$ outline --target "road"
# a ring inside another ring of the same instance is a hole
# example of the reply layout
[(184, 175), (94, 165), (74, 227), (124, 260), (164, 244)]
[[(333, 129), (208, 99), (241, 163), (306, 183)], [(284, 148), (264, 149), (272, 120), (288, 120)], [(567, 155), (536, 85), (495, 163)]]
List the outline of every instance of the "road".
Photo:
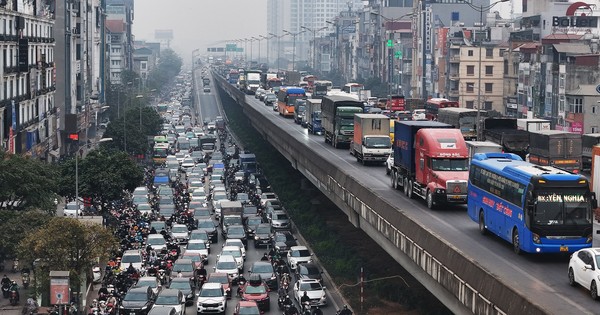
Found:
[[(196, 110), (198, 114), (197, 121), (212, 120), (217, 116), (223, 116), (220, 101), (217, 96), (217, 91), (214, 85), (214, 80), (211, 80), (211, 92), (207, 93), (203, 92), (200, 70), (196, 70), (196, 78), (195, 93), (198, 101)], [(324, 285), (327, 289), (328, 300), (329, 306), (322, 308), (324, 315), (335, 314), (336, 310), (343, 304), (339, 295), (332, 284), (326, 276), (324, 280)], [(252, 263), (259, 260), (268, 249), (264, 248), (254, 249), (253, 241), (249, 241), (247, 251), (246, 261), (244, 265), (244, 277), (249, 278), (247, 270), (251, 267)], [(219, 236), (219, 242), (211, 245), (211, 252), (207, 269), (208, 272), (212, 272), (218, 255), (222, 247), (223, 242), (223, 238)], [(277, 292), (270, 292), (270, 304), (271, 310), (265, 314), (280, 314), (277, 304)], [(235, 290), (233, 296), (228, 302), (227, 310), (226, 314), (232, 314), (236, 304), (240, 300), (235, 295)], [(196, 314), (196, 309), (195, 304), (186, 308), (186, 314)], [(306, 245), (301, 236), (297, 235), (300, 245)], [(291, 285), (290, 287), (290, 297), (293, 296)], [(237, 289), (236, 285), (233, 290)]]
[[(307, 130), (297, 125), (290, 119), (282, 118), (268, 106), (251, 96), (246, 96), (246, 101), (253, 106), (299, 141), (305, 144), (323, 158), (337, 163), (353, 177), (362, 179), (363, 184), (385, 199), (401, 208), (406, 215), (449, 242), (469, 257), (497, 276), (525, 296), (533, 297), (535, 301), (558, 314), (578, 313), (583, 314), (599, 314), (598, 303), (590, 299), (587, 289), (569, 287), (567, 280), (567, 272), (568, 256), (553, 256), (515, 255), (510, 244), (496, 237), (479, 235), (478, 225), (467, 216), (465, 207), (454, 207), (432, 211), (427, 208), (422, 200), (409, 200), (399, 191), (392, 190), (390, 186), (390, 177), (385, 175), (385, 166), (362, 166), (349, 153), (347, 149), (336, 149), (325, 143), (322, 136), (309, 135)], [(594, 246), (600, 246), (600, 238), (594, 234)], [(596, 223), (595, 230), (599, 228)]]

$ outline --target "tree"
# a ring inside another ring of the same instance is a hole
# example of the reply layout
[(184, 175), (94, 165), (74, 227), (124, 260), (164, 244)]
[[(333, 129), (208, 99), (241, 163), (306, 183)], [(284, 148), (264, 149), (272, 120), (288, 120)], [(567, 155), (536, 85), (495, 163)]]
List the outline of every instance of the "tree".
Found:
[(180, 56), (175, 53), (172, 49), (167, 49), (161, 52), (161, 56), (158, 63), (156, 68), (152, 71), (150, 73), (147, 80), (147, 87), (150, 89), (162, 90), (161, 89), (180, 73), (183, 62)]
[(0, 210), (0, 262), (5, 257), (16, 257), (17, 252), (16, 250), (19, 242), (23, 237), (23, 231), (29, 232), (39, 228), (49, 221), (53, 217), (49, 214), (38, 210), (22, 211)]
[(37, 272), (34, 290), (46, 299), (49, 292), (49, 281), (47, 277), (50, 270), (59, 270), (70, 271), (71, 279), (71, 286), (74, 291), (79, 291), (82, 277), (87, 275), (97, 260), (106, 261), (111, 253), (118, 249), (118, 241), (110, 230), (96, 224), (86, 224), (76, 219), (60, 217), (55, 217), (35, 231), (28, 232), (18, 245), (18, 256), (23, 266), (33, 266), (36, 261), (41, 265), (42, 272)]
[[(112, 138), (113, 141), (105, 143), (107, 147), (125, 151), (125, 137), (127, 145), (127, 152), (134, 154), (145, 154), (149, 151), (148, 136), (152, 136), (156, 135), (160, 132), (162, 120), (159, 114), (153, 109), (145, 105), (142, 100), (138, 100), (139, 104), (135, 107), (130, 108), (125, 112), (125, 116), (110, 123), (103, 136)], [(142, 128), (140, 128), (140, 106), (142, 106), (141, 112), (142, 116)], [(123, 125), (125, 119), (126, 126)]]
[(55, 180), (58, 171), (52, 165), (44, 164), (38, 160), (18, 155), (10, 154), (0, 150), (0, 207), (15, 210), (40, 209), (51, 213), (55, 213), (56, 207), (54, 203), (57, 196), (57, 186)]
[[(125, 190), (132, 191), (142, 183), (143, 177), (143, 171), (129, 157), (127, 153), (119, 151), (101, 148), (101, 149), (91, 151), (87, 156), (79, 161), (79, 193), (80, 197), (90, 197), (94, 204), (103, 206), (112, 201), (123, 198)], [(75, 162), (73, 158), (61, 164), (61, 195), (73, 198), (75, 195)]]

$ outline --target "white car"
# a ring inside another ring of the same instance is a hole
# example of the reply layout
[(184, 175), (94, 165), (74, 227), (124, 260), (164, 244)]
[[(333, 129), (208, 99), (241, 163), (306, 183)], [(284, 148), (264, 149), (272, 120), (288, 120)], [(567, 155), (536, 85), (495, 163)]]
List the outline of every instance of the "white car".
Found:
[(174, 224), (171, 229), (170, 231), (172, 239), (176, 241), (176, 242), (180, 244), (184, 244), (188, 242), (189, 238), (189, 231), (188, 227), (184, 224)]
[(235, 259), (232, 255), (220, 255), (214, 267), (214, 273), (223, 273), (227, 274), (230, 279), (232, 280), (237, 278), (239, 274), (239, 271), (237, 263)]
[(210, 248), (207, 243), (203, 240), (190, 240), (187, 245), (186, 248), (185, 253), (190, 253), (199, 254), (203, 257), (208, 257)]
[(235, 239), (231, 238), (233, 239), (226, 239), (223, 245), (223, 247), (230, 246), (234, 246), (239, 247), (242, 253), (242, 256), (245, 260), (246, 254), (245, 246), (241, 240), (242, 239)]
[(260, 200), (261, 206), (265, 207), (265, 206), (268, 201), (274, 201), (278, 200), (277, 195), (274, 193), (262, 193), (260, 197)]
[(120, 269), (124, 270), (128, 268), (130, 264), (137, 270), (141, 270), (142, 267), (144, 262), (142, 256), (141, 252), (138, 250), (126, 250), (123, 254), (121, 258), (121, 262)]
[(222, 255), (230, 255), (234, 257), (240, 272), (243, 272), (244, 266), (244, 258), (243, 256), (240, 248), (236, 246), (224, 246), (221, 253), (218, 257)]
[(292, 270), (296, 270), (298, 264), (303, 263), (308, 263), (312, 262), (312, 255), (306, 246), (292, 246), (287, 254), (288, 264)]
[(198, 294), (197, 303), (197, 314), (216, 313), (225, 314), (226, 309), (227, 305), (227, 298), (225, 290), (223, 288), (222, 284), (218, 283), (205, 283), (201, 288)]
[(163, 249), (166, 248), (166, 242), (163, 235), (161, 234), (149, 234), (146, 241), (146, 244), (151, 246), (154, 251), (159, 252)]
[(589, 248), (583, 249), (577, 251), (572, 254), (569, 261), (568, 272), (569, 284), (576, 287), (577, 283), (590, 291), (590, 295), (594, 300), (598, 300), (598, 288), (600, 284), (600, 248)]
[(393, 153), (389, 155), (385, 163), (386, 165), (386, 173), (388, 176), (391, 172), (391, 169), (394, 163), (394, 158)]
[(194, 159), (190, 157), (186, 157), (182, 160), (181, 164), (182, 168), (183, 168), (187, 170), (193, 168), (195, 165)]
[(323, 306), (327, 305), (327, 299), (325, 289), (318, 280), (314, 279), (300, 279), (295, 283), (293, 288), (294, 294), (295, 299), (300, 303), (301, 299), (305, 292), (310, 299), (310, 306)]
[(63, 210), (63, 215), (66, 216), (81, 216), (84, 207), (82, 203), (79, 203), (79, 207), (76, 202), (73, 201), (66, 204)]

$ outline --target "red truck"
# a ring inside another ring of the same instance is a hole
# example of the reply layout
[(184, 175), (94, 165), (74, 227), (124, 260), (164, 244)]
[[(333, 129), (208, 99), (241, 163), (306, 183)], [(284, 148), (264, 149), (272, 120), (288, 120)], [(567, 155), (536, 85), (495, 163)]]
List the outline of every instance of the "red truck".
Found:
[(391, 168), (391, 182), (394, 189), (402, 187), (405, 195), (411, 198), (416, 195), (426, 200), (428, 208), (433, 209), (442, 204), (466, 204), (467, 200), (468, 164), (469, 153), (463, 135), (459, 129), (455, 129), (450, 125), (433, 121), (396, 121), (394, 127), (394, 143), (393, 148), (394, 162)]
[(390, 112), (403, 111), (405, 110), (405, 97), (401, 95), (390, 95), (392, 96), (388, 96), (387, 105), (386, 104), (386, 109), (392, 111)]

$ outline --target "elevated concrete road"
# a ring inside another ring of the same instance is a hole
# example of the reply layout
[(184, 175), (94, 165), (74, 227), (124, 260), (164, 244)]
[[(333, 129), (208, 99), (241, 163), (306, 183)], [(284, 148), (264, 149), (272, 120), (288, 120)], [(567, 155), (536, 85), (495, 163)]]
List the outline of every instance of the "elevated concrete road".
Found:
[(359, 165), (347, 150), (339, 150), (325, 144), (322, 137), (310, 135), (291, 120), (284, 119), (253, 97), (244, 95), (222, 80), (218, 80), (233, 98), (238, 100), (252, 123), (288, 160), (342, 209), (353, 223), (363, 229), (453, 311), (458, 314), (598, 314), (598, 304), (590, 299), (586, 290), (569, 287), (566, 272), (568, 260), (566, 256), (546, 256), (516, 255), (512, 252), (510, 244), (491, 236), (483, 236), (478, 233), (477, 224), (469, 219), (463, 206), (430, 212), (421, 200), (407, 200), (401, 193), (390, 188), (390, 181), (382, 167)]

